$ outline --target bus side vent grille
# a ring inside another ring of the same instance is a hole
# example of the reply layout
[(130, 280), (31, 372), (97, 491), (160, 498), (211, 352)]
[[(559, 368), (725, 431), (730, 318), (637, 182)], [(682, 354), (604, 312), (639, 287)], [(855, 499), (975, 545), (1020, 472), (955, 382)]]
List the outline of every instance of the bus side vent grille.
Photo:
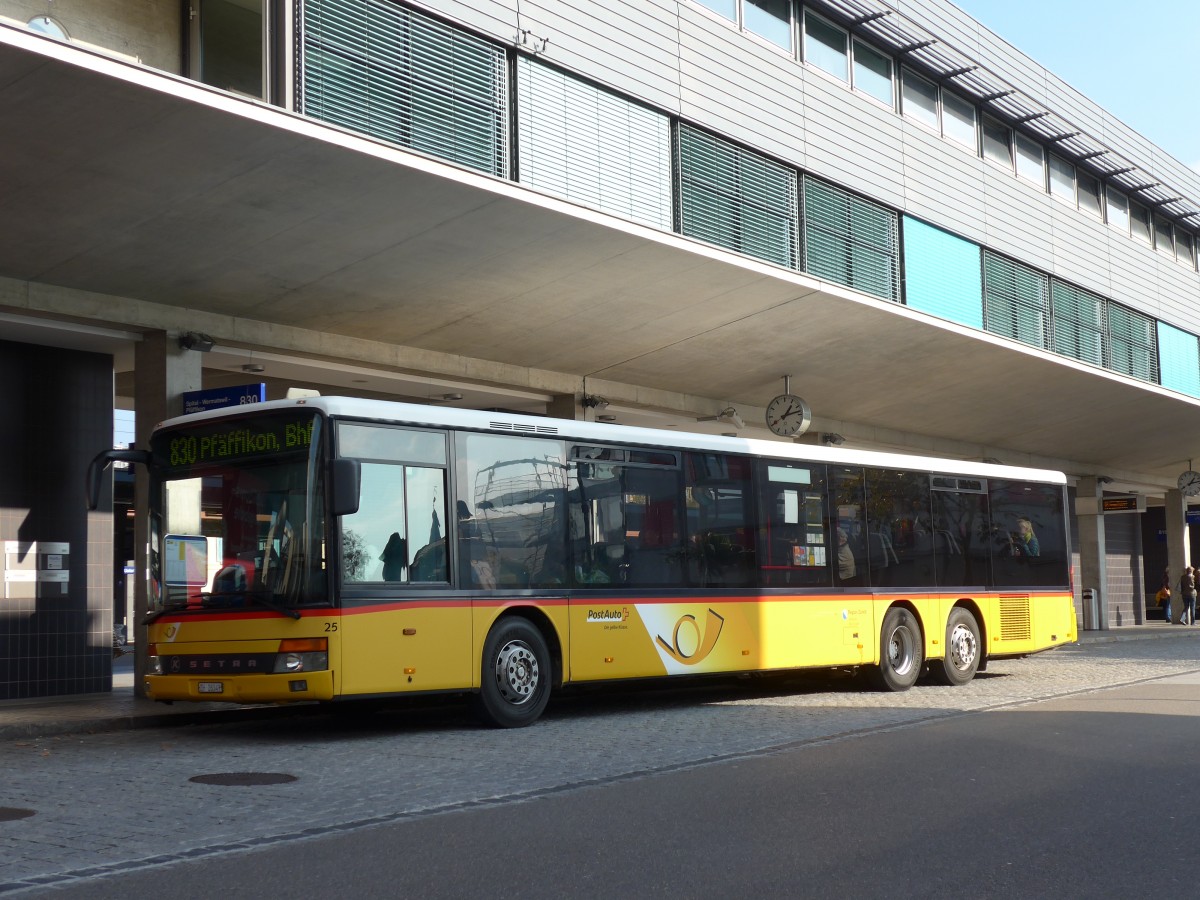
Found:
[(522, 433), (551, 434), (558, 434), (558, 428), (553, 426), (531, 425), (527, 424), (493, 421), (488, 424), (492, 429), (496, 429)]
[(1031, 636), (1030, 603), (1029, 595), (1010, 595), (1002, 594), (999, 599), (1000, 603), (1000, 610), (1001, 640), (1005, 641), (1018, 640), (1029, 640)]

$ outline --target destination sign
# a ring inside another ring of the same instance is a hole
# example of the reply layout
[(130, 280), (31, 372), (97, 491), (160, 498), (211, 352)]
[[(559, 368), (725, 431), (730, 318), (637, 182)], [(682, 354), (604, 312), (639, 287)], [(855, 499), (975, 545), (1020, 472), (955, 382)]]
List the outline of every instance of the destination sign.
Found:
[(154, 442), (157, 455), (170, 467), (188, 466), (256, 457), (277, 453), (307, 449), (311, 444), (315, 418), (310, 416), (298, 421), (279, 417), (255, 418), (224, 423), (204, 422), (193, 428), (176, 429), (164, 435), (156, 435)]
[(1125, 497), (1106, 497), (1102, 499), (1102, 508), (1103, 512), (1135, 512), (1139, 509), (1137, 496), (1129, 496)]

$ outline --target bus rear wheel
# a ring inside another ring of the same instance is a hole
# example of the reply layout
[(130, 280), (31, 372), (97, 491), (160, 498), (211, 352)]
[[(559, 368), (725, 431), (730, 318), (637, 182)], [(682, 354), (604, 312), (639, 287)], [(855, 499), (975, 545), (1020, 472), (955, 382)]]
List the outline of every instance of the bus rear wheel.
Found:
[(482, 660), (480, 693), (474, 698), (475, 711), (485, 724), (502, 728), (524, 727), (533, 723), (544, 710), (549, 698), (552, 666), (546, 643), (539, 630), (526, 619), (508, 616), (492, 628), (485, 643)]
[(877, 672), (877, 683), (881, 689), (896, 692), (908, 690), (915, 684), (921, 673), (924, 659), (924, 645), (920, 626), (915, 616), (909, 610), (895, 606), (886, 613), (881, 631), (880, 652), (880, 661)]
[(939, 682), (951, 686), (959, 686), (967, 683), (973, 679), (980, 665), (982, 648), (979, 626), (975, 618), (967, 609), (955, 608), (951, 613), (947, 622), (944, 659), (932, 665), (932, 673)]

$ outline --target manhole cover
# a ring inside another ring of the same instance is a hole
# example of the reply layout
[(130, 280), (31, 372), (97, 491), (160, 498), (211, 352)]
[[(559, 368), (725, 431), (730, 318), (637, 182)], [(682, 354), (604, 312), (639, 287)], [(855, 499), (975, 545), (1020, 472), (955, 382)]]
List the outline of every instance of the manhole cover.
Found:
[(281, 784), (296, 781), (296, 776), (284, 773), (254, 772), (237, 772), (235, 773), (220, 773), (200, 775), (189, 778), (191, 782), (214, 785), (237, 786), (251, 786)]
[(35, 815), (35, 811), (30, 809), (15, 808), (7, 807), (0, 807), (0, 822), (17, 820), (29, 817)]

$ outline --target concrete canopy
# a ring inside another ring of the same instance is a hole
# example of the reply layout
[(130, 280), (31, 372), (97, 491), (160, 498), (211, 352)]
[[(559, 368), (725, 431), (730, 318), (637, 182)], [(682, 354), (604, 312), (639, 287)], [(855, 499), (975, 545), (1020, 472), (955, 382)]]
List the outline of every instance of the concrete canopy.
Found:
[[(1117, 471), (1146, 486), (1171, 484), (1193, 454), (1200, 457), (1200, 401), (1003, 340), (765, 263), (638, 225), (183, 80), (0, 26), (0, 237), (0, 278), (60, 287), (582, 377), (631, 386), (713, 398), (759, 410), (780, 390), (784, 373), (823, 420), (1013, 452), (1005, 461), (1064, 460), (1096, 474)], [(102, 307), (89, 314), (104, 323)]]

